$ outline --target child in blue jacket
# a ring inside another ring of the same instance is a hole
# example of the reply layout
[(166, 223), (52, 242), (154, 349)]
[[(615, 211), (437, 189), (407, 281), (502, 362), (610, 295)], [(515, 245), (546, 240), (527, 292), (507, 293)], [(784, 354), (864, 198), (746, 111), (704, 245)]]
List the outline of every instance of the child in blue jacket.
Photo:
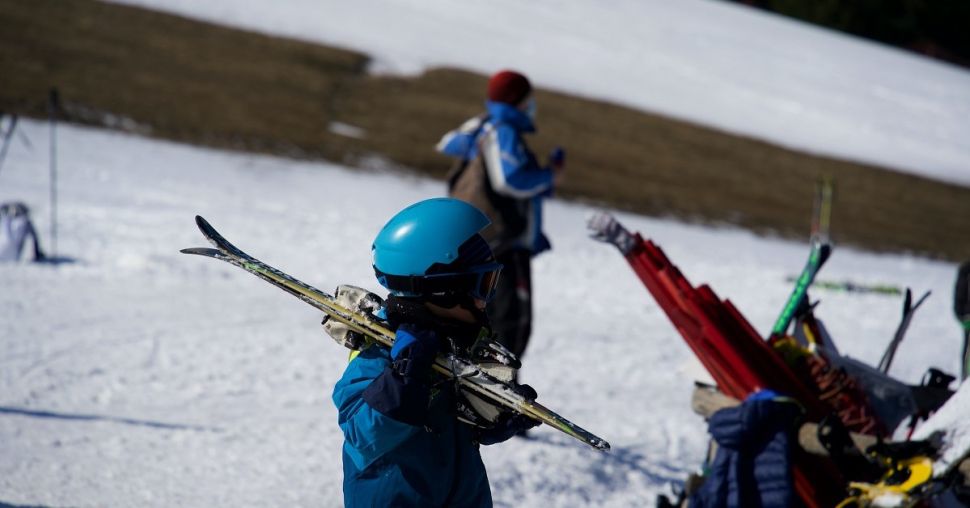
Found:
[(392, 350), (374, 344), (361, 350), (352, 360), (334, 389), (333, 400), (339, 411), (339, 424), (346, 438), (343, 448), (345, 506), (486, 507), (492, 504), (486, 472), (479, 451), (479, 444), (496, 444), (539, 423), (525, 416), (508, 414), (495, 427), (485, 430), (456, 420), (457, 393), (453, 382), (431, 371), (434, 360), (441, 348), (467, 346), (489, 330), (484, 308), (492, 294), (501, 268), (480, 232), (489, 222), (486, 216), (474, 207), (456, 199), (436, 198), (414, 204), (395, 215), (378, 234), (373, 244), (374, 266), (378, 281), (391, 292), (379, 313), (397, 333)]

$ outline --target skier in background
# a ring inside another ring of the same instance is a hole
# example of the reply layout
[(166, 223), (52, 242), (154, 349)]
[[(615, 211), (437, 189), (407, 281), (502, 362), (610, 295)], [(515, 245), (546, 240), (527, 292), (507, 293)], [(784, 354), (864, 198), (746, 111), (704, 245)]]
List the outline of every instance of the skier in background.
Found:
[(45, 259), (45, 255), (39, 245), (38, 237), (30, 218), (28, 206), (21, 202), (10, 202), (0, 204), (0, 262), (16, 262), (21, 260), (23, 250), (28, 239), (32, 240), (33, 248), (31, 254), (32, 261), (40, 261)]
[(449, 195), (474, 205), (486, 213), (493, 224), (483, 232), (503, 269), (494, 298), (487, 309), (499, 341), (520, 359), (528, 345), (532, 324), (532, 309), (531, 258), (551, 247), (542, 230), (542, 200), (552, 194), (564, 165), (564, 152), (560, 147), (553, 150), (546, 165), (540, 165), (524, 141), (523, 135), (535, 132), (536, 105), (529, 79), (517, 72), (506, 70), (493, 74), (488, 83), (485, 113), (467, 121), (457, 129), (446, 133), (436, 147), (439, 152), (457, 159), (449, 177)]
[(954, 291), (954, 311), (956, 316), (962, 327), (964, 336), (961, 360), (961, 380), (965, 380), (970, 372), (970, 331), (970, 261), (965, 261), (959, 268)]
[[(360, 347), (333, 391), (333, 400), (339, 412), (338, 422), (346, 439), (343, 448), (345, 506), (355, 506), (446, 506), (483, 507), (492, 505), (489, 483), (478, 447), (505, 441), (539, 422), (507, 411), (486, 429), (458, 421), (460, 394), (454, 385), (431, 370), (438, 351), (465, 349), (489, 331), (484, 309), (494, 290), (501, 268), (480, 233), (490, 222), (482, 212), (459, 200), (439, 197), (414, 204), (395, 215), (379, 232), (373, 243), (373, 264), (379, 283), (391, 292), (384, 303), (372, 294), (368, 305), (396, 331), (393, 349), (375, 345)], [(326, 318), (323, 325), (338, 343), (346, 340), (347, 328)], [(535, 391), (522, 384), (528, 398), (535, 399)], [(345, 299), (339, 287), (337, 299)], [(355, 308), (366, 307), (360, 303), (352, 303)]]

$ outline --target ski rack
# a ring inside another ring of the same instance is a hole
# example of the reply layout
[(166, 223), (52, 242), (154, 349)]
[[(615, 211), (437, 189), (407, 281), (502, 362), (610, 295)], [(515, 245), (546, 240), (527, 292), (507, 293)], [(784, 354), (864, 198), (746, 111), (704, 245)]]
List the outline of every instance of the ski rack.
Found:
[[(637, 275), (715, 381), (718, 387), (725, 395), (741, 400), (760, 389), (771, 389), (797, 399), (805, 410), (807, 420), (818, 422), (831, 411), (757, 332), (730, 301), (720, 299), (708, 285), (693, 286), (657, 245), (625, 230), (613, 219), (609, 234), (595, 236), (617, 246)], [(834, 507), (844, 496), (846, 481), (830, 458), (813, 456), (795, 446), (793, 454), (793, 478), (798, 496), (808, 508)]]

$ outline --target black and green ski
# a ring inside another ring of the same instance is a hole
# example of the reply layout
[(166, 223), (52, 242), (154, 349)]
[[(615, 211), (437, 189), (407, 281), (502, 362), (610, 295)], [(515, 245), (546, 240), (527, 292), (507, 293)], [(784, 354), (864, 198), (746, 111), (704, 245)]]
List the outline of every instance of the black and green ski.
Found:
[(808, 260), (796, 282), (795, 286), (782, 311), (772, 328), (771, 337), (779, 337), (785, 335), (799, 308), (803, 305), (803, 301), (807, 296), (808, 289), (812, 284), (817, 274), (829, 257), (832, 249), (829, 237), (829, 227), (831, 214), (832, 186), (830, 180), (821, 180), (817, 186), (813, 212), (812, 233), (810, 244), (811, 249)]
[[(196, 215), (196, 223), (203, 234), (215, 248), (188, 248), (180, 251), (184, 253), (205, 256), (224, 261), (247, 271), (307, 303), (372, 340), (386, 347), (393, 347), (395, 333), (381, 321), (342, 306), (333, 296), (300, 281), (264, 263), (240, 250), (225, 239), (202, 217)], [(599, 450), (610, 450), (608, 442), (576, 425), (535, 401), (525, 397), (510, 384), (491, 376), (472, 361), (448, 353), (438, 355), (433, 368), (440, 374), (456, 379), (461, 387), (511, 410), (535, 419), (567, 434)]]

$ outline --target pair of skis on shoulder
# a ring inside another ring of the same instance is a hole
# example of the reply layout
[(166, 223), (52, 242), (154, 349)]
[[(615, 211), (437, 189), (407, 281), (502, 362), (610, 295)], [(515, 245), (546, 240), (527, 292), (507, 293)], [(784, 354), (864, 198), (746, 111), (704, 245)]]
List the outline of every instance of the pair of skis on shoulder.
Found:
[[(344, 324), (384, 347), (392, 348), (396, 334), (383, 322), (372, 316), (347, 308), (339, 303), (335, 297), (298, 280), (277, 269), (270, 266), (238, 249), (222, 236), (202, 217), (196, 215), (196, 223), (202, 233), (215, 248), (186, 248), (180, 252), (208, 257), (229, 263), (251, 273), (327, 314), (332, 319)], [(516, 390), (512, 383), (500, 380), (486, 372), (471, 360), (449, 353), (439, 354), (433, 366), (434, 370), (441, 374), (455, 379), (462, 388), (511, 410), (544, 423), (598, 450), (609, 450), (610, 446), (608, 442), (573, 423)]]

